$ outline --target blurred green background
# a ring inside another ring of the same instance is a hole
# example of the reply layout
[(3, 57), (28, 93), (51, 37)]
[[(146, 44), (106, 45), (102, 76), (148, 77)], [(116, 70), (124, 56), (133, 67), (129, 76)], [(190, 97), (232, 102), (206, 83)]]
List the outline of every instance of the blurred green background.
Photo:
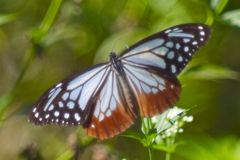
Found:
[[(0, 87), (0, 116), (1, 120), (0, 127), (0, 159), (26, 159), (26, 153), (31, 153), (39, 159), (71, 159), (76, 145), (80, 145), (80, 159), (96, 159), (104, 155), (113, 160), (125, 158), (129, 160), (148, 160), (148, 151), (138, 142), (128, 138), (119, 136), (103, 141), (92, 141), (84, 132), (81, 127), (67, 127), (53, 126), (37, 127), (31, 124), (27, 120), (28, 111), (45, 90), (57, 82), (71, 74), (88, 66), (109, 60), (108, 55), (112, 50), (118, 54), (126, 49), (126, 45), (130, 46), (140, 40), (152, 34), (172, 26), (185, 23), (204, 23), (211, 26), (213, 30), (212, 38), (208, 44), (196, 54), (185, 70), (179, 77), (184, 88), (177, 106), (183, 108), (188, 108), (197, 105), (187, 113), (194, 116), (194, 121), (186, 126), (183, 133), (178, 136), (177, 140), (185, 143), (178, 146), (172, 157), (173, 160), (240, 160), (240, 75), (240, 0), (234, 0), (95, 0), (20, 0), (0, 0)], [(164, 159), (164, 152), (154, 151), (155, 159)], [(139, 118), (131, 129), (139, 130), (140, 122)], [(115, 43), (120, 36), (121, 38), (113, 49)]]

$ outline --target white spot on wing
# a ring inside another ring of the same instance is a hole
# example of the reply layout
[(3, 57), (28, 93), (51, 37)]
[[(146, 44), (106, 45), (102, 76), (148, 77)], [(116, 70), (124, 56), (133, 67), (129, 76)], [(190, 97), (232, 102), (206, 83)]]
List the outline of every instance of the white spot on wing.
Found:
[(190, 39), (186, 38), (185, 38), (182, 40), (186, 43), (190, 41)]
[(57, 116), (55, 117), (59, 116), (60, 112), (59, 114), (59, 111), (56, 111), (54, 112), (54, 116)]
[(144, 92), (148, 93), (152, 92), (151, 91), (150, 87), (145, 84), (141, 82), (140, 83), (142, 88)]
[(169, 49), (165, 47), (161, 47), (157, 48), (151, 51), (159, 55), (163, 55), (163, 56), (167, 53)]
[(166, 89), (164, 86), (159, 84), (159, 88), (162, 92), (165, 88)]
[(67, 106), (69, 109), (73, 109), (75, 105), (75, 103), (71, 101), (70, 100), (67, 104)]
[(102, 121), (104, 118), (104, 114), (102, 113), (100, 113), (99, 121)]
[(169, 29), (164, 32), (167, 33), (168, 33), (172, 30), (170, 29)]
[(62, 97), (62, 99), (66, 101), (68, 99), (69, 95), (69, 93), (68, 92), (64, 93), (64, 95)]
[(107, 117), (111, 116), (111, 111), (109, 109), (106, 114)]
[(155, 94), (159, 92), (158, 91), (156, 88), (152, 88), (152, 92)]
[(167, 42), (166, 45), (167, 47), (172, 48), (173, 46), (173, 42)]
[(75, 112), (74, 117), (76, 120), (76, 121), (80, 121), (81, 118), (77, 112), (76, 114)]
[(52, 103), (48, 109), (48, 111), (50, 111), (54, 109), (54, 105)]
[(45, 118), (47, 119), (51, 116), (48, 114), (44, 116), (46, 117)]
[(183, 32), (183, 30), (175, 30), (177, 31), (173, 31), (176, 32)]
[(58, 103), (58, 104), (61, 109), (64, 105), (60, 100)]
[(56, 88), (60, 87), (62, 84), (63, 83), (60, 83), (56, 85)]
[(194, 38), (194, 35), (185, 33), (176, 33), (172, 32), (167, 35), (170, 37), (181, 37)]
[(187, 46), (185, 46), (184, 49), (185, 52), (188, 52), (189, 51), (189, 47)]
[(198, 44), (197, 41), (192, 42), (193, 45), (197, 45)]
[(206, 34), (204, 33), (206, 32), (202, 31), (199, 33), (204, 36)]
[(115, 100), (116, 99), (112, 98), (110, 103), (110, 107), (111, 111), (114, 111), (115, 110), (117, 105)]
[(151, 75), (160, 83), (164, 85), (165, 85), (165, 83), (164, 79), (161, 78), (153, 74)]
[(70, 99), (75, 101), (79, 95), (82, 88), (82, 86), (78, 87), (78, 88), (73, 90), (70, 95)]
[(172, 51), (168, 53), (167, 58), (172, 59), (174, 58), (175, 52)]
[(34, 116), (35, 116), (37, 119), (39, 115), (38, 111), (37, 114), (36, 112)]
[(183, 61), (183, 57), (181, 56), (179, 56), (178, 59), (179, 62), (182, 62)]
[(65, 113), (64, 116), (65, 119), (67, 119), (71, 116), (70, 115), (69, 113)]
[(177, 50), (181, 47), (179, 43), (176, 43), (176, 46), (175, 46)]
[(98, 117), (100, 110), (101, 102), (102, 101), (98, 100), (94, 111), (94, 116), (97, 117)]
[(176, 66), (175, 65), (171, 65), (171, 69), (172, 73), (176, 73)]

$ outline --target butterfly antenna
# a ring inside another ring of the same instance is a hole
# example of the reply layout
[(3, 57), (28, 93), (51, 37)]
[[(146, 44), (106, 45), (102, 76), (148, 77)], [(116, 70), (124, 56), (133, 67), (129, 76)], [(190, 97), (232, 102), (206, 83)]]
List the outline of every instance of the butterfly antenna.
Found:
[(111, 52), (113, 52), (113, 50), (117, 43), (121, 38), (118, 38), (115, 43), (113, 47)]

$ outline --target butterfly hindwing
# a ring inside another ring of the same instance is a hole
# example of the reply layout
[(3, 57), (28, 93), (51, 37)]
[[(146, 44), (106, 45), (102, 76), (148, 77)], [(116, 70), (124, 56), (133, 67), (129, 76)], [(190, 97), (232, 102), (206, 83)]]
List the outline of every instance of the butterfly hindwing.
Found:
[(101, 139), (105, 139), (113, 136), (124, 131), (132, 125), (137, 116), (136, 111), (136, 103), (132, 102), (130, 97), (127, 97), (133, 95), (128, 93), (127, 94), (128, 90), (121, 81), (121, 77), (117, 75), (114, 71), (110, 71), (110, 72), (106, 80), (104, 85), (99, 93), (96, 97), (96, 101), (91, 108), (92, 108), (91, 118), (85, 123), (83, 125), (88, 135)]
[(164, 112), (166, 110), (172, 106), (178, 101), (181, 90), (181, 87), (179, 82), (177, 78), (175, 78), (167, 77), (161, 74), (161, 72), (156, 72), (153, 70), (149, 69), (139, 68), (135, 66), (131, 66), (126, 64), (124, 66), (127, 77), (127, 78), (136, 98), (140, 112), (140, 114), (144, 117), (151, 117), (159, 114)]

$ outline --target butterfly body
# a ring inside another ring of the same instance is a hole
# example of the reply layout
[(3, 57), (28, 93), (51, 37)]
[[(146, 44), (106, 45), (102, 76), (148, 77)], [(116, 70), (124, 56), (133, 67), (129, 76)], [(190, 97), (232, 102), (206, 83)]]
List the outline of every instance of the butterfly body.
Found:
[(88, 135), (101, 139), (109, 138), (117, 134), (122, 132), (132, 125), (137, 117), (138, 110), (141, 116), (150, 117), (160, 114), (173, 105), (178, 101), (181, 90), (181, 85), (176, 77), (184, 68), (191, 59), (194, 53), (208, 42), (211, 34), (211, 27), (201, 24), (185, 24), (169, 28), (146, 38), (130, 47), (118, 57), (114, 52), (110, 53), (110, 62), (98, 64), (76, 73), (61, 81), (52, 87), (43, 94), (35, 104), (29, 114), (29, 121), (36, 125), (40, 125), (53, 124), (69, 126), (83, 125)]

